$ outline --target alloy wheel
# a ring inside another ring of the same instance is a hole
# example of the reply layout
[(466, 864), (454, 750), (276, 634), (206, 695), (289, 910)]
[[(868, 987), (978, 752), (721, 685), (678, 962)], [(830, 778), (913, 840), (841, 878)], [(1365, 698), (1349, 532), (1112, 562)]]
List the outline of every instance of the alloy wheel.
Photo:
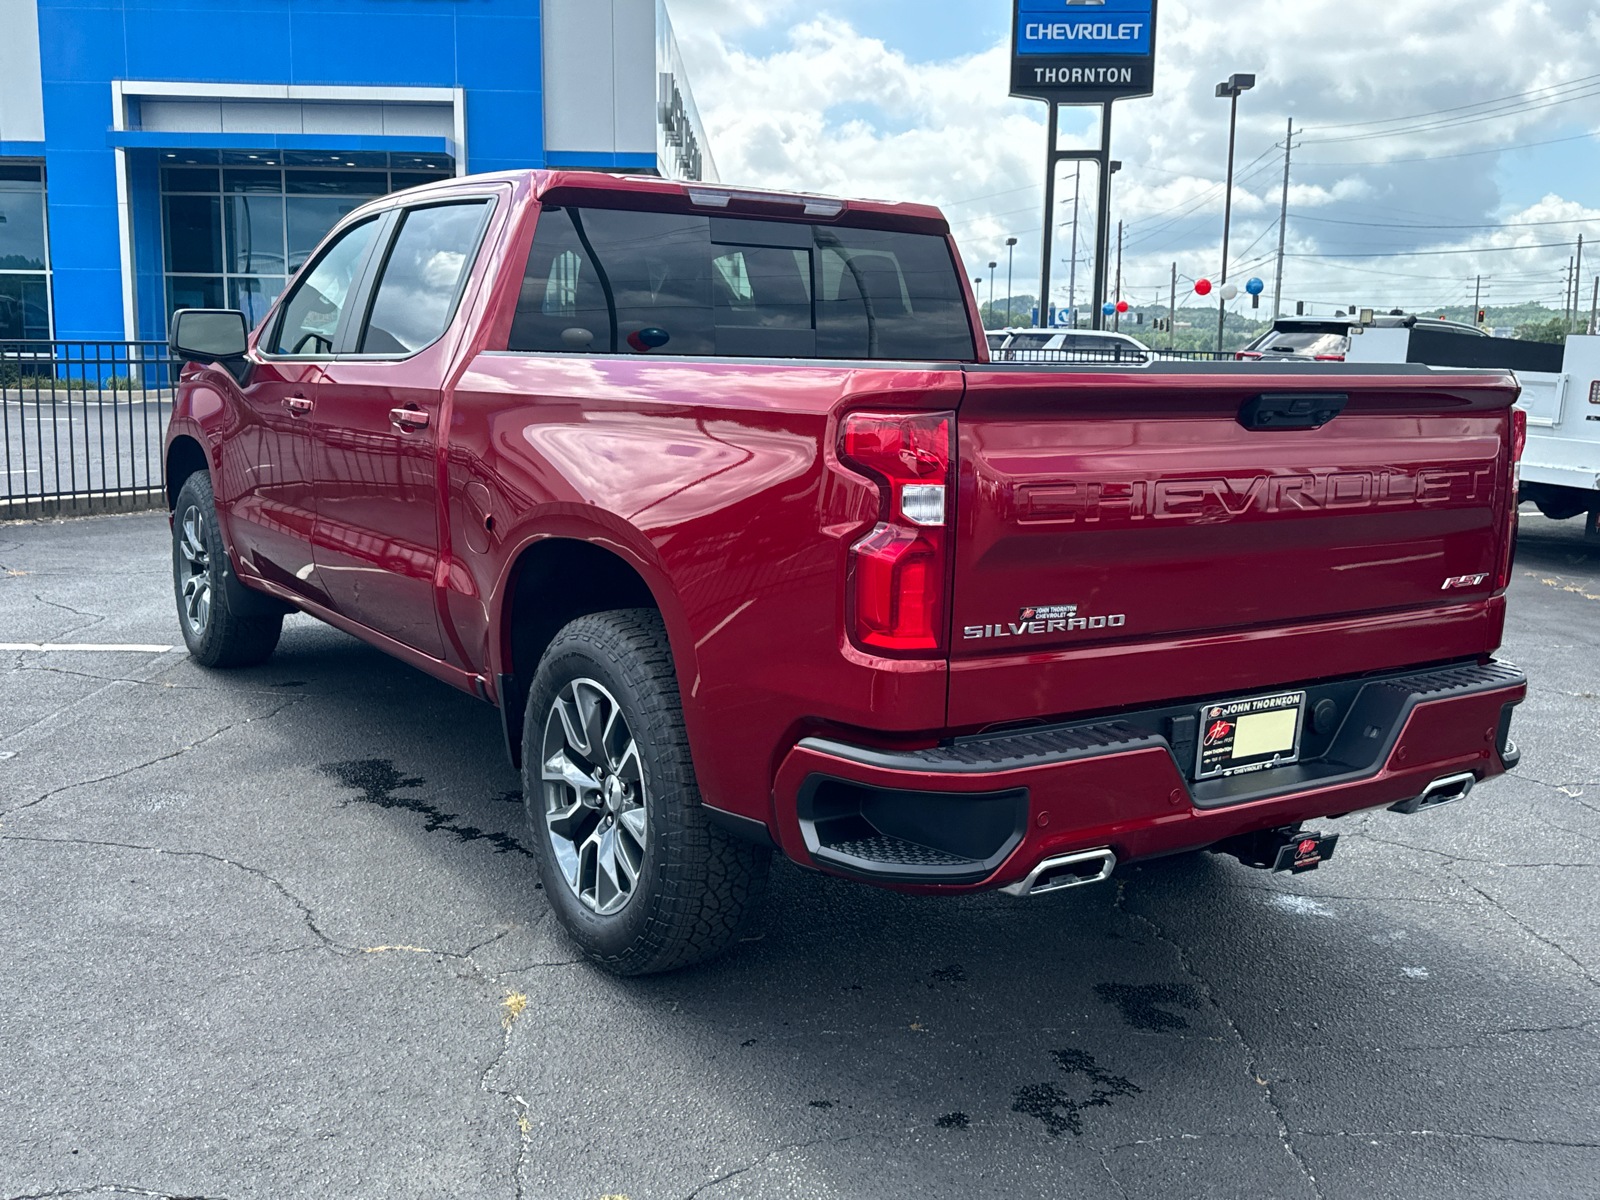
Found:
[(542, 746), (542, 774), (545, 823), (562, 877), (583, 905), (600, 916), (619, 912), (635, 894), (649, 837), (646, 794), (639, 749), (617, 701), (605, 687), (591, 678), (577, 678), (563, 687), (547, 715)]
[(180, 522), (178, 549), (183, 561), (180, 565), (180, 584), (184, 617), (194, 638), (203, 638), (208, 627), (211, 612), (212, 592), (210, 569), (210, 555), (207, 545), (204, 519), (198, 507), (190, 504)]

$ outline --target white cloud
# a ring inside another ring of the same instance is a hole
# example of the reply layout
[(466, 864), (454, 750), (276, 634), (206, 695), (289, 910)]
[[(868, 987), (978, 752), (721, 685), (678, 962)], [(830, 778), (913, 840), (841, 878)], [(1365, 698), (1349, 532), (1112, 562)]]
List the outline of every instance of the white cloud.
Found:
[[(1152, 291), (1176, 258), (1184, 275), (1215, 274), (1219, 252), (1228, 104), (1212, 96), (1212, 84), (1235, 71), (1255, 72), (1258, 86), (1240, 100), (1233, 236), (1234, 271), (1275, 249), (1285, 119), (1305, 129), (1290, 194), (1291, 212), (1413, 225), (1570, 218), (1594, 211), (1556, 195), (1514, 214), (1495, 177), (1495, 154), (1403, 163), (1595, 130), (1595, 100), (1508, 111), (1493, 120), (1454, 124), (1477, 110), (1443, 115), (1407, 136), (1371, 138), (1389, 126), (1361, 124), (1492, 100), (1592, 74), (1600, 56), (1600, 15), (1587, 0), (1514, 0), (1495, 6), (1396, 5), (1385, 0), (1275, 0), (1244, 6), (1166, 0), (1161, 9), (1156, 97), (1117, 104), (1112, 152), (1125, 164), (1116, 181), (1113, 216), (1126, 224), (1125, 280)], [(1008, 55), (1000, 44), (941, 61), (917, 62), (840, 18), (783, 0), (671, 0), (672, 13), (718, 165), (727, 181), (941, 204), (972, 267), (1002, 256), (1005, 237), (1017, 235), (1018, 291), (1034, 291), (1042, 195), (1043, 105), (1007, 98)], [(1357, 295), (1421, 308), (1482, 271), (1505, 279), (1501, 294), (1556, 295), (1568, 252), (1555, 248), (1517, 253), (1364, 260), (1297, 258), (1289, 266), (1290, 295)], [(1582, 225), (1525, 230), (1400, 230), (1290, 219), (1289, 249), (1298, 254), (1545, 243), (1571, 239)], [(906, 11), (929, 21), (961, 19), (966, 7), (952, 0), (912, 5)], [(1071, 165), (1056, 215), (1070, 222)], [(1086, 134), (1085, 115), (1066, 110), (1063, 125)], [(752, 40), (778, 49), (755, 54), (739, 48)], [(1569, 143), (1592, 161), (1595, 142)], [(1092, 171), (1085, 170), (1085, 193), (1092, 205)]]

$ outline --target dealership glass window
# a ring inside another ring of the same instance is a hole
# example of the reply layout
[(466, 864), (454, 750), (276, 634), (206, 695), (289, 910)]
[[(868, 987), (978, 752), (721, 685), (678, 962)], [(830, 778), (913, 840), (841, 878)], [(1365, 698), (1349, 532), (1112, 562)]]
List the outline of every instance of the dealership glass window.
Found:
[(832, 226), (554, 206), (540, 213), (508, 346), (517, 350), (782, 357), (971, 360), (976, 354), (958, 274), (944, 237)]
[(451, 161), (441, 156), (371, 153), (242, 152), (198, 152), (210, 162), (185, 162), (178, 152), (167, 153), (161, 173), (164, 249), (168, 313), (180, 307), (234, 307), (243, 310), (252, 324), (262, 319), (292, 274), (300, 268), (331, 228), (361, 204), (391, 191), (451, 177)]
[(43, 168), (36, 164), (0, 162), (0, 340), (47, 339), (51, 334), (49, 258)]
[(411, 353), (431, 344), (442, 335), (454, 311), (459, 293), (475, 256), (481, 230), (490, 206), (486, 200), (467, 203), (428, 206), (409, 210), (404, 215), (385, 262), (359, 346), (359, 353)]

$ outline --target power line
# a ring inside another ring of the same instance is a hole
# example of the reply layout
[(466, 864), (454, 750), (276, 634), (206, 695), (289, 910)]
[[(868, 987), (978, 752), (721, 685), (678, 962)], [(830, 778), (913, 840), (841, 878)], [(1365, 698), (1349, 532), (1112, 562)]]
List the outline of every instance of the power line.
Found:
[(1600, 79), (1600, 74), (1595, 74), (1483, 101), (1410, 115), (1361, 122), (1332, 124), (1313, 128), (1313, 132), (1324, 130), (1367, 127), (1409, 121), (1498, 104), (1535, 94), (1583, 84)]
[(1578, 100), (1600, 95), (1600, 85), (1586, 90), (1543, 103), (1529, 105), (1506, 110), (1394, 129), (1335, 138), (1307, 139), (1305, 145), (1320, 145), (1372, 140), (1452, 129), (1504, 117), (1520, 115)]
[(1340, 258), (1377, 258), (1402, 257), (1522, 251), (1571, 246), (1572, 242), (1564, 242), (1502, 247), (1473, 247), (1439, 250), (1424, 250), (1399, 252), (1349, 253), (1287, 253), (1286, 257), (1321, 259)]
[(1302, 165), (1316, 167), (1338, 167), (1375, 165), (1382, 166), (1435, 161), (1502, 153), (1527, 148), (1533, 148), (1579, 140), (1586, 140), (1600, 137), (1600, 131), (1549, 140), (1521, 143), (1500, 147), (1441, 155), (1396, 159), (1348, 161), (1328, 161), (1302, 160)]
[(1291, 211), (1290, 215), (1297, 220), (1355, 226), (1409, 230), (1476, 229), (1492, 229), (1515, 228), (1600, 222), (1600, 216), (1546, 221), (1491, 223), (1471, 224), (1417, 224), (1370, 222), (1315, 217)]

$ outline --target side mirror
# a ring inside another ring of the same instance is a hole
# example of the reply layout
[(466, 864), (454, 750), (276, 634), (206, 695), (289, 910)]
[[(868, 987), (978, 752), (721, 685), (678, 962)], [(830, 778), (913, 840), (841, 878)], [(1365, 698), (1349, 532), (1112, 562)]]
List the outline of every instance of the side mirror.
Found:
[(181, 309), (173, 314), (169, 339), (169, 350), (173, 359), (180, 362), (216, 363), (243, 358), (246, 354), (248, 329), (245, 314), (237, 310)]

